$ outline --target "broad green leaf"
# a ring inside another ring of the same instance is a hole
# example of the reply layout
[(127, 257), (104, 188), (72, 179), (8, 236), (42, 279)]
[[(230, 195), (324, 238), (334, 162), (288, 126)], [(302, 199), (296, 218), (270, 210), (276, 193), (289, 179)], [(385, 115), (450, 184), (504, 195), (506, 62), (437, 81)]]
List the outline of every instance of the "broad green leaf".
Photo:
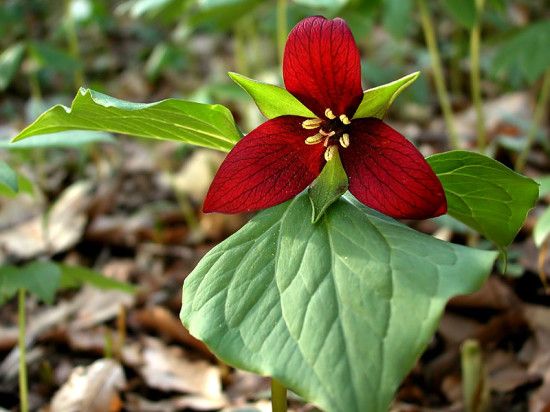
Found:
[(448, 203), (448, 214), (461, 221), (479, 232), (499, 246), (504, 247), (511, 243), (522, 226), (528, 212), (535, 204), (538, 194), (538, 185), (533, 180), (516, 173), (495, 160), (477, 153), (464, 151), (452, 151), (434, 155), (426, 159), (439, 178), (444, 188)]
[(550, 37), (550, 20), (546, 19), (536, 23), (530, 24), (513, 36), (501, 43), (496, 52), (492, 62), (493, 70), (497, 73), (504, 70), (510, 72), (514, 69), (519, 68), (523, 76), (531, 83), (538, 79), (550, 65), (550, 49), (548, 46), (548, 40)]
[(536, 179), (537, 183), (540, 185), (539, 190), (539, 197), (541, 198), (545, 196), (550, 195), (550, 175), (546, 176), (540, 177)]
[(18, 43), (3, 51), (0, 55), (0, 91), (5, 90), (9, 85), (13, 77), (19, 68), (25, 51), (25, 47), (23, 43)]
[(472, 249), (444, 242), (413, 230), (365, 207), (350, 197), (339, 198), (315, 225), (309, 221), (310, 205), (306, 195), (301, 195), (293, 200), (261, 212), (238, 232), (211, 250), (184, 282), (181, 320), (194, 336), (203, 341), (223, 361), (236, 367), (275, 378), (300, 395), (327, 411), (342, 412), (386, 411), (396, 389), (430, 341), (448, 299), (452, 296), (476, 291), (490, 272), (497, 253)]
[(326, 8), (335, 9), (340, 8), (348, 4), (350, 0), (294, 0), (295, 3), (303, 5), (303, 6), (321, 8)]
[(210, 30), (225, 30), (235, 25), (240, 18), (251, 13), (256, 7), (265, 2), (261, 0), (201, 0), (198, 4), (198, 9), (190, 16), (189, 23), (194, 26), (207, 25)]
[(131, 284), (106, 277), (100, 273), (85, 267), (60, 264), (58, 266), (61, 272), (61, 277), (60, 282), (61, 288), (73, 288), (78, 287), (84, 283), (89, 284), (99, 289), (112, 290), (118, 290), (129, 293), (135, 293), (138, 289)]
[(13, 193), (17, 193), (19, 189), (17, 173), (5, 162), (0, 160), (0, 195), (4, 191)]
[(17, 290), (23, 288), (34, 294), (43, 301), (52, 305), (55, 294), (59, 286), (60, 276), (60, 271), (56, 264), (48, 261), (36, 261), (20, 267), (12, 266), (4, 266), (0, 267), (0, 303), (1, 303), (13, 296)]
[(412, 26), (413, 16), (413, 8), (414, 4), (413, 0), (385, 0), (383, 4), (384, 5), (382, 14), (383, 26), (387, 31), (397, 38), (401, 38), (405, 36)]
[(414, 72), (390, 83), (366, 90), (363, 95), (363, 98), (353, 118), (359, 118), (374, 117), (382, 119), (393, 102), (401, 93), (419, 77), (420, 72)]
[(312, 223), (316, 223), (330, 206), (347, 191), (348, 185), (348, 180), (347, 175), (343, 167), (338, 151), (336, 151), (332, 159), (327, 162), (319, 175), (311, 185), (308, 190), (308, 194), (312, 205)]
[(476, 21), (476, 9), (475, 0), (443, 0), (442, 3), (444, 6), (456, 20), (466, 28), (471, 29)]
[(313, 118), (315, 115), (289, 92), (285, 89), (277, 86), (257, 81), (236, 73), (230, 72), (229, 76), (251, 96), (264, 116), (269, 119), (285, 115), (293, 115)]
[(117, 6), (116, 11), (117, 14), (121, 14), (128, 13), (131, 17), (136, 18), (145, 17), (153, 19), (160, 19), (167, 22), (181, 19), (182, 14), (190, 1), (188, 0), (129, 0)]
[(62, 105), (56, 105), (44, 113), (12, 140), (18, 141), (31, 136), (41, 135), (70, 130), (89, 130), (113, 132), (149, 138), (178, 141), (225, 151), (229, 151), (241, 136), (228, 109), (220, 105), (208, 105), (176, 99), (169, 99), (153, 103), (133, 103), (121, 100), (88, 89), (80, 88), (70, 108)]
[(61, 132), (51, 133), (32, 136), (15, 142), (0, 141), (0, 148), (9, 149), (26, 150), (40, 148), (75, 148), (97, 143), (114, 143), (115, 140), (111, 134), (97, 131), (72, 130)]
[(541, 247), (543, 243), (550, 234), (550, 207), (548, 207), (538, 219), (534, 228), (533, 235), (534, 241), (537, 247)]
[(33, 58), (36, 64), (40, 68), (50, 70), (68, 75), (73, 75), (74, 72), (82, 67), (82, 62), (77, 59), (66, 50), (56, 47), (50, 43), (46, 42), (34, 41), (29, 44), (29, 53)]

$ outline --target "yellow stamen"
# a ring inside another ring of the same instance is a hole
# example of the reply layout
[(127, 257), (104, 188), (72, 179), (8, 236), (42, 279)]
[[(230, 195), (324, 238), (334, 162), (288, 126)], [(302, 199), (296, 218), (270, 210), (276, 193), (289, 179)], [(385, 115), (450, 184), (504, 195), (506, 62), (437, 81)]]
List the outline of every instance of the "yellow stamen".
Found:
[(315, 129), (321, 126), (322, 120), (317, 118), (313, 119), (308, 119), (302, 122), (302, 127), (305, 129)]
[(305, 139), (305, 144), (310, 145), (312, 145), (320, 143), (322, 140), (323, 142), (324, 136), (320, 133), (315, 134), (317, 135), (309, 136), (309, 137)]
[(327, 162), (331, 160), (337, 152), (338, 148), (336, 145), (330, 145), (326, 150), (324, 154), (324, 157)]
[(325, 111), (325, 116), (329, 119), (331, 120), (336, 118), (336, 117), (330, 108), (327, 108)]
[(348, 115), (342, 114), (339, 117), (339, 118), (344, 125), (349, 125), (351, 123), (347, 116)]
[(349, 134), (345, 133), (339, 138), (340, 145), (344, 148), (350, 147), (349, 146), (350, 142), (349, 138)]

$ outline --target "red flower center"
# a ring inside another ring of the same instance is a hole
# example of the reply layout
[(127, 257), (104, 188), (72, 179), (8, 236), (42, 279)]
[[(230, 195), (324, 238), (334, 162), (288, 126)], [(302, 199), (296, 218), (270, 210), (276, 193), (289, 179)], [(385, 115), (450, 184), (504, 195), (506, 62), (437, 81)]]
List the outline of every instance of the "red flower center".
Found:
[(329, 107), (324, 111), (325, 119), (316, 118), (305, 120), (302, 124), (303, 129), (319, 129), (318, 133), (305, 139), (305, 144), (312, 145), (323, 142), (324, 146), (327, 148), (324, 155), (326, 161), (330, 160), (338, 149), (338, 145), (339, 145), (346, 149), (350, 144), (349, 126), (351, 122), (346, 114), (341, 114), (337, 117)]

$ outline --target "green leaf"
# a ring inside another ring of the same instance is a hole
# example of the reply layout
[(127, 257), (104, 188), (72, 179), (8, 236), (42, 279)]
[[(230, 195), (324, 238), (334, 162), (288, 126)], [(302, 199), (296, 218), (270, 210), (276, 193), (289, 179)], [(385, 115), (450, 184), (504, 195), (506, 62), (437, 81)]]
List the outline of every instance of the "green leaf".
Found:
[(359, 118), (374, 117), (382, 119), (393, 102), (399, 95), (419, 77), (420, 72), (414, 72), (390, 83), (366, 90), (363, 95), (363, 98), (353, 118)]
[(265, 117), (269, 119), (285, 115), (294, 115), (312, 118), (316, 117), (313, 113), (289, 92), (286, 89), (254, 80), (237, 73), (228, 73), (232, 80), (240, 86), (252, 97), (259, 109)]
[(533, 235), (534, 241), (537, 247), (541, 247), (543, 243), (547, 238), (550, 234), (550, 207), (548, 207), (538, 219), (535, 226), (533, 231)]
[(35, 261), (21, 267), (9, 266), (4, 266), (0, 267), (0, 304), (14, 295), (18, 289), (23, 288), (34, 294), (43, 301), (47, 303), (52, 304), (57, 290), (59, 286), (60, 276), (60, 271), (56, 264), (48, 261)]
[(30, 150), (38, 148), (76, 148), (96, 143), (114, 143), (115, 140), (111, 134), (103, 132), (79, 130), (72, 130), (61, 132), (43, 134), (27, 137), (23, 140), (13, 142), (5, 141), (0, 141), (0, 148), (6, 149), (23, 150)]
[(543, 176), (535, 179), (540, 186), (539, 189), (539, 197), (542, 198), (548, 195), (550, 195), (550, 175), (546, 176)]
[(294, 0), (295, 3), (305, 6), (310, 7), (320, 8), (335, 9), (341, 8), (348, 4), (350, 0)]
[(16, 173), (8, 164), (1, 160), (0, 161), (0, 194), (7, 191), (7, 194), (14, 194), (18, 192), (19, 188), (18, 181), (18, 177)]
[(75, 71), (80, 69), (83, 63), (73, 56), (66, 50), (56, 47), (50, 43), (34, 41), (29, 44), (29, 53), (34, 59), (36, 65), (40, 68), (62, 73), (66, 75), (73, 75)]
[(5, 50), (0, 54), (0, 91), (5, 90), (10, 84), (12, 79), (19, 68), (24, 54), (25, 48), (24, 44), (18, 43), (13, 45)]
[(401, 38), (405, 36), (412, 26), (411, 22), (413, 21), (413, 8), (414, 4), (412, 0), (387, 0), (382, 4), (384, 5), (383, 14), (383, 27), (396, 38)]
[(198, 4), (198, 10), (191, 15), (189, 22), (192, 26), (208, 25), (209, 30), (226, 30), (231, 27), (234, 27), (238, 20), (245, 15), (250, 15), (254, 9), (266, 1), (258, 0), (201, 0)]
[(70, 130), (85, 130), (106, 131), (150, 138), (178, 141), (225, 151), (229, 151), (241, 137), (230, 111), (222, 105), (208, 105), (176, 99), (169, 99), (153, 103), (133, 103), (121, 100), (88, 89), (80, 88), (70, 108), (62, 105), (56, 105), (44, 113), (12, 140), (18, 141), (28, 137)]
[(470, 29), (473, 27), (476, 20), (476, 9), (475, 0), (444, 0), (442, 3), (452, 16), (456, 20), (466, 28)]
[(452, 151), (434, 155), (426, 159), (439, 178), (444, 188), (448, 203), (448, 213), (479, 232), (499, 246), (504, 247), (511, 243), (522, 226), (528, 212), (535, 204), (538, 194), (538, 185), (533, 180), (516, 173), (495, 160), (477, 153), (462, 151)]
[(347, 175), (343, 167), (338, 151), (336, 151), (334, 156), (326, 163), (321, 172), (309, 188), (308, 192), (312, 207), (312, 223), (316, 223), (325, 212), (328, 207), (330, 206), (346, 192), (348, 187), (348, 180)]
[(128, 283), (109, 278), (95, 271), (85, 267), (60, 264), (58, 266), (61, 272), (61, 281), (60, 279), (61, 288), (74, 288), (78, 287), (84, 283), (86, 283), (100, 289), (111, 290), (118, 290), (129, 293), (134, 293), (137, 291), (137, 287)]
[(550, 37), (550, 20), (546, 19), (536, 23), (530, 24), (513, 36), (501, 43), (496, 52), (492, 63), (494, 72), (506, 71), (510, 72), (518, 68), (527, 81), (532, 83), (541, 76), (550, 65), (550, 49), (548, 46), (548, 40)]
[(333, 412), (386, 411), (400, 383), (430, 341), (448, 299), (452, 296), (476, 291), (490, 272), (496, 253), (450, 244), (413, 230), (365, 207), (349, 197), (340, 198), (314, 226), (306, 217), (310, 212), (310, 202), (304, 194), (293, 200), (261, 212), (238, 232), (211, 250), (184, 282), (181, 320), (194, 336), (203, 341), (224, 362), (239, 368), (274, 377), (287, 387), (325, 410)]

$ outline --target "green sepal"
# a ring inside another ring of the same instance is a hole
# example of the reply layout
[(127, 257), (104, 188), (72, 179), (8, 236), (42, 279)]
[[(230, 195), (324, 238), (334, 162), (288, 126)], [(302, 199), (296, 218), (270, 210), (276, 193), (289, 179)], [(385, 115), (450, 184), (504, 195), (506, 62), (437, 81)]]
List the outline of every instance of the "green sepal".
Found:
[(312, 208), (312, 223), (317, 223), (328, 208), (331, 205), (347, 191), (348, 187), (348, 180), (347, 175), (343, 167), (338, 151), (337, 150), (333, 156), (325, 165), (319, 175), (308, 189), (308, 193)]
[(232, 80), (245, 90), (252, 98), (263, 115), (269, 119), (285, 115), (292, 115), (312, 118), (317, 117), (295, 97), (285, 89), (277, 86), (261, 82), (233, 72), (228, 73)]
[(382, 119), (395, 99), (420, 76), (420, 72), (414, 72), (390, 83), (373, 88), (364, 91), (362, 100), (353, 118), (362, 118), (373, 117)]

